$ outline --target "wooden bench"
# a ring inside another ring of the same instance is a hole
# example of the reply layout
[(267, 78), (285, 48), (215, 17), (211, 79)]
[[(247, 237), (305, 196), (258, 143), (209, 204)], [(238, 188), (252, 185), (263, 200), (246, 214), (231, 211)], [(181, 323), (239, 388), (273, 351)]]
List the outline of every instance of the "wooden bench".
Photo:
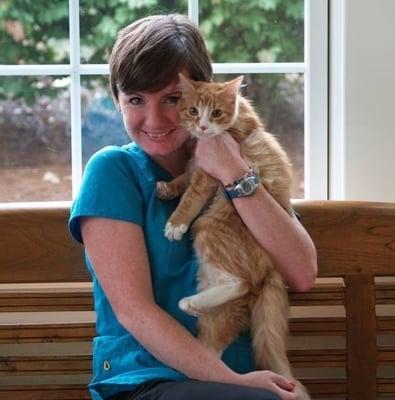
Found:
[[(320, 279), (309, 293), (290, 293), (291, 308), (290, 329), (290, 357), (296, 373), (308, 387), (314, 399), (347, 399), (358, 400), (395, 399), (395, 204), (359, 202), (299, 201), (294, 204), (302, 216), (302, 221), (315, 242), (318, 252)], [(0, 399), (58, 400), (90, 399), (86, 387), (91, 371), (91, 339), (94, 334), (95, 316), (92, 307), (91, 282), (83, 264), (82, 247), (72, 241), (67, 231), (68, 205), (55, 205), (3, 206), (0, 210)]]

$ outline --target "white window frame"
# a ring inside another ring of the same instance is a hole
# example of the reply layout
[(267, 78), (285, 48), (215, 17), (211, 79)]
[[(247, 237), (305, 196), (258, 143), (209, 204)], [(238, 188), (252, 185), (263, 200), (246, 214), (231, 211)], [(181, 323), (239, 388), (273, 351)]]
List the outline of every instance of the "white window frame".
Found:
[[(305, 0), (305, 38), (304, 49), (305, 57), (304, 62), (286, 63), (213, 63), (214, 73), (266, 74), (277, 73), (304, 73), (305, 123), (305, 199), (328, 199), (328, 0)], [(81, 101), (81, 75), (102, 75), (109, 74), (109, 64), (80, 64), (79, 0), (69, 0), (70, 63), (61, 65), (0, 65), (0, 76), (57, 75), (68, 75), (71, 79), (70, 97), (71, 111), (71, 143), (72, 165), (72, 190), (74, 199), (78, 192), (82, 177)], [(188, 15), (195, 23), (199, 23), (199, 0), (188, 0)]]

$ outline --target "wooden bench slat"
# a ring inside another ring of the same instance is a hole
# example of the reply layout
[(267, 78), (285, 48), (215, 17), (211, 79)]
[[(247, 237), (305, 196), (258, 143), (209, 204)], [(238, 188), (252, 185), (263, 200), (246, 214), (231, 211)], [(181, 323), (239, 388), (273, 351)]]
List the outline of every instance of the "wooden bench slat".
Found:
[(332, 378), (328, 379), (316, 378), (311, 378), (307, 379), (301, 379), (301, 381), (306, 387), (314, 399), (323, 397), (327, 398), (333, 396), (339, 395), (346, 396), (347, 390), (347, 380), (344, 378)]
[(84, 310), (88, 311), (93, 310), (93, 301), (91, 292), (84, 293), (79, 291), (75, 292), (57, 293), (0, 293), (0, 312), (16, 312), (23, 311), (27, 312), (34, 311), (80, 311)]
[[(0, 343), (25, 342), (62, 341), (91, 340), (95, 333), (95, 325), (92, 323), (73, 323), (70, 322), (62, 324), (50, 324), (0, 325)], [(345, 334), (345, 318), (300, 318), (290, 320), (290, 330), (292, 335), (306, 336), (313, 335), (325, 336), (330, 335), (340, 336)]]
[(378, 356), (377, 360), (379, 365), (383, 364), (394, 365), (395, 367), (395, 346), (381, 346), (379, 347), (378, 348)]
[(36, 385), (24, 386), (20, 385), (8, 386), (0, 386), (0, 399), (27, 400), (89, 400), (91, 397), (87, 389), (86, 385), (78, 385), (74, 384), (72, 385), (52, 385), (54, 386), (46, 385)]
[(92, 365), (92, 357), (90, 354), (80, 355), (62, 355), (40, 356), (0, 356), (0, 375), (9, 375), (10, 372), (17, 375), (31, 375), (33, 371), (36, 374), (80, 374), (78, 373), (90, 374)]
[(319, 284), (321, 285), (316, 285), (309, 291), (305, 293), (289, 292), (289, 300), (291, 305), (296, 306), (300, 306), (305, 305), (309, 306), (322, 305), (340, 305), (344, 304), (344, 287), (337, 284)]
[(306, 336), (313, 335), (330, 335), (341, 336), (345, 334), (345, 330), (346, 324), (345, 318), (336, 317), (334, 318), (306, 318), (290, 319), (290, 331), (292, 335)]
[(381, 282), (383, 283), (376, 283), (376, 298), (377, 304), (395, 304), (395, 283)]
[(324, 367), (346, 367), (346, 363), (347, 359), (346, 350), (342, 349), (308, 350), (305, 349), (301, 350), (292, 350), (288, 352), (289, 358), (291, 365), (295, 368), (301, 368)]
[(69, 323), (58, 324), (49, 324), (43, 325), (37, 324), (15, 325), (0, 325), (0, 343), (25, 342), (46, 342), (69, 341), (90, 341), (95, 334), (95, 325), (92, 323)]
[(378, 392), (381, 394), (389, 394), (393, 400), (394, 397), (395, 389), (395, 377), (393, 378), (378, 378), (377, 382)]
[(393, 334), (395, 331), (395, 316), (379, 316), (381, 317), (377, 317), (377, 331), (380, 333), (388, 333)]

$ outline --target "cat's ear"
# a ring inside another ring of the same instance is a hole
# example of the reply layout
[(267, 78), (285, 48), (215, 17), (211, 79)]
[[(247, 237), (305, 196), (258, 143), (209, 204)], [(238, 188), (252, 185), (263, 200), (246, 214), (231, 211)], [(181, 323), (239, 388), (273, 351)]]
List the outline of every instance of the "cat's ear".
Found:
[(234, 95), (238, 94), (242, 82), (244, 78), (242, 75), (232, 80), (225, 83), (222, 91), (227, 94), (230, 95)]
[(195, 91), (195, 86), (193, 85), (193, 81), (192, 81), (187, 78), (181, 73), (178, 74), (179, 78), (179, 82), (178, 86), (181, 91), (186, 92), (190, 92)]

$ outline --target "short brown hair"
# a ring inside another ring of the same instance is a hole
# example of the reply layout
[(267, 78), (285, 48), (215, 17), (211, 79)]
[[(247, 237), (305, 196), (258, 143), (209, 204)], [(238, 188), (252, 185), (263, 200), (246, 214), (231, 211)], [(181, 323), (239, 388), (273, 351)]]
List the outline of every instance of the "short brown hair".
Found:
[(110, 83), (113, 96), (118, 101), (119, 90), (128, 93), (135, 91), (151, 91), (160, 90), (165, 87), (176, 78), (178, 73), (184, 69), (188, 70), (192, 79), (203, 81), (210, 81), (212, 77), (212, 68), (207, 49), (201, 34), (196, 26), (185, 16), (178, 14), (156, 15), (143, 18), (132, 23), (120, 31), (112, 51), (110, 59)]

